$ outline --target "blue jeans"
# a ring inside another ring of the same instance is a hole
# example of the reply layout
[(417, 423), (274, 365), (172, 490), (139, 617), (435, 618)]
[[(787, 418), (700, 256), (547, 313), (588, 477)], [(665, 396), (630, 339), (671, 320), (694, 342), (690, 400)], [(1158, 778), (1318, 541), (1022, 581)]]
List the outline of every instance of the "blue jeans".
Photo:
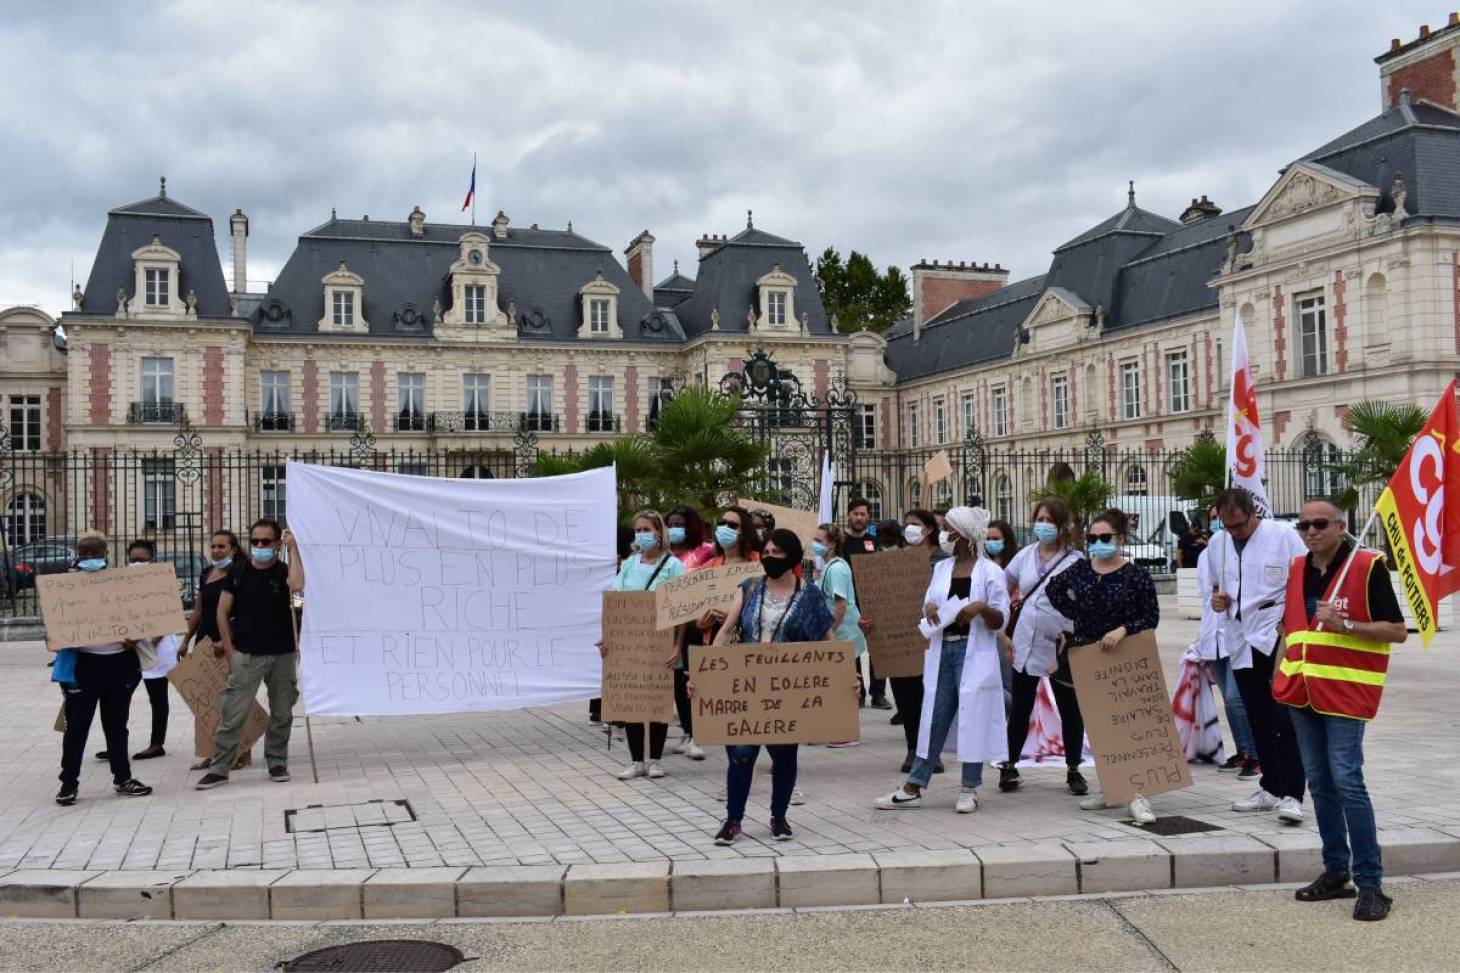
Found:
[[(758, 745), (739, 745), (726, 747), (728, 761), (726, 818), (733, 822), (739, 823), (743, 818), (752, 783), (754, 766), (762, 748)], [(799, 745), (795, 744), (766, 745), (772, 764), (771, 817), (777, 818), (786, 816), (797, 777), (797, 760)]]
[(1237, 752), (1260, 759), (1248, 720), (1246, 709), (1231, 666), (1231, 659), (1225, 656), (1211, 661), (1210, 665), (1214, 674), (1219, 682), (1228, 724), (1233, 738), (1234, 746)]
[[(934, 767), (944, 747), (948, 734), (956, 721), (959, 705), (959, 689), (967, 644), (967, 638), (949, 639), (945, 637), (942, 643), (936, 689), (933, 705), (927, 758), (917, 757), (907, 778), (907, 783), (925, 789), (929, 784)], [(962, 787), (972, 789), (982, 784), (982, 762), (962, 763)]]
[(1374, 815), (1363, 777), (1363, 739), (1366, 723), (1361, 720), (1319, 714), (1310, 709), (1289, 708), (1290, 713), (1322, 839), (1322, 856), (1326, 873), (1349, 875), (1351, 857), (1353, 882), (1360, 888), (1377, 888), (1381, 886), (1382, 866)]

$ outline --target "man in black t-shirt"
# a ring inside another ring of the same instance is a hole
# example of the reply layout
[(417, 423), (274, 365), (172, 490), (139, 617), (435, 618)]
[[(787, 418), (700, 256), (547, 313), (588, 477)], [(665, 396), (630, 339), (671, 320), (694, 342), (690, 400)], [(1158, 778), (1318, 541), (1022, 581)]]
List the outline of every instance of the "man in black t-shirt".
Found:
[[(265, 758), (270, 778), (277, 782), (288, 782), (288, 749), (294, 705), (298, 697), (292, 595), (304, 590), (304, 569), (293, 535), (272, 519), (260, 519), (249, 529), (249, 559), (233, 567), (219, 600), (218, 623), (221, 639), (215, 651), (228, 660), (230, 673), (221, 706), (222, 712), (214, 742), (212, 764), (195, 786), (200, 791), (226, 783), (240, 744), (244, 724), (261, 683), (267, 686), (269, 716), (265, 739)], [(282, 545), (289, 553), (288, 565), (281, 564), (276, 555)]]
[[(874, 553), (878, 550), (875, 536), (867, 530), (871, 518), (869, 501), (863, 497), (854, 497), (849, 501), (847, 513), (848, 524), (846, 533), (839, 547), (839, 552), (850, 564), (853, 556), (865, 553)], [(886, 699), (886, 678), (878, 678), (869, 658), (869, 681), (868, 692), (871, 698), (871, 705), (877, 709), (892, 709), (892, 704)], [(853, 570), (855, 584), (855, 567)]]

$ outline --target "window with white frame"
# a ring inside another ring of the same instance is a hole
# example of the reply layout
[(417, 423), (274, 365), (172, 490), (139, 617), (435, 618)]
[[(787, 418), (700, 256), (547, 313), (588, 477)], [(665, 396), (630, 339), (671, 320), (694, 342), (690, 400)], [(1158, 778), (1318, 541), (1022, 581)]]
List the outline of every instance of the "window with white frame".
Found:
[(289, 429), (289, 375), (288, 371), (272, 370), (262, 370), (260, 374), (260, 403), (258, 427), (261, 431), (282, 431)]
[(855, 414), (856, 428), (854, 432), (858, 448), (863, 449), (876, 449), (876, 406), (872, 404), (860, 404)]
[(353, 430), (358, 428), (360, 418), (358, 402), (358, 375), (353, 372), (330, 372), (330, 399), (329, 428), (333, 430)]
[(6, 503), (4, 525), (6, 544), (11, 547), (39, 542), (47, 536), (47, 511), (45, 498), (38, 493), (24, 492), (14, 496)]
[(1007, 388), (1001, 385), (991, 389), (993, 436), (1005, 436), (1009, 434), (1008, 396)]
[(977, 427), (977, 408), (975, 392), (963, 392), (960, 399), (962, 424), (962, 434), (966, 436)]
[(553, 407), (552, 396), (552, 375), (527, 375), (526, 381), (527, 399), (526, 403), (525, 424), (527, 429), (535, 431), (551, 430), (553, 421), (552, 412)]
[(165, 268), (145, 268), (145, 305), (159, 307), (165, 307), (169, 305), (169, 279), (170, 271)]
[(1326, 313), (1324, 296), (1320, 293), (1297, 297), (1297, 305), (1300, 333), (1303, 377), (1317, 377), (1328, 373)]
[(176, 524), (176, 479), (173, 460), (169, 458), (144, 458), (142, 462), (144, 497), (144, 528), (148, 530), (172, 530)]
[(398, 373), (398, 406), (397, 429), (403, 431), (421, 431), (425, 429), (425, 375), (421, 373)]
[(463, 428), (469, 431), (486, 431), (490, 425), (490, 375), (479, 373), (468, 373), (463, 376)]
[(280, 465), (265, 465), (260, 467), (260, 507), (262, 516), (277, 520), (281, 523), (287, 523), (286, 508), (286, 466)]
[(1146, 468), (1140, 465), (1132, 465), (1127, 469), (1125, 479), (1125, 494), (1132, 496), (1146, 496), (1149, 492), (1149, 478)]
[(767, 483), (776, 503), (785, 505), (791, 503), (796, 481), (796, 466), (793, 460), (783, 457), (772, 456), (766, 460)]
[(934, 443), (941, 444), (947, 442), (947, 420), (945, 400), (941, 397), (933, 401)]
[(610, 301), (605, 298), (591, 298), (589, 302), (590, 316), (590, 333), (607, 335), (610, 331)]
[(334, 325), (338, 327), (353, 327), (355, 311), (354, 306), (354, 295), (352, 291), (338, 290), (333, 290), (333, 301), (332, 320)]
[(610, 376), (589, 376), (589, 397), (588, 432), (608, 432), (615, 431), (616, 419), (614, 412), (614, 379)]
[[(647, 428), (652, 431), (656, 426), (660, 413), (673, 397), (673, 384), (672, 379), (666, 377), (652, 376), (648, 379), (648, 411)], [(628, 394), (633, 394), (631, 389)]]
[(1012, 480), (1005, 474), (998, 474), (995, 483), (995, 509), (997, 518), (1009, 521), (1016, 519)]
[(12, 452), (40, 452), (42, 442), (41, 421), (42, 416), (41, 397), (37, 395), (10, 395), (9, 400), (9, 426), (10, 448)]
[(768, 324), (772, 326), (784, 326), (786, 322), (786, 315), (787, 295), (785, 291), (773, 291), (767, 292), (767, 314)]
[(881, 487), (873, 481), (862, 481), (852, 484), (848, 498), (860, 497), (866, 500), (868, 504), (869, 517), (873, 522), (882, 519), (882, 498)]
[(1137, 419), (1141, 417), (1140, 380), (1139, 363), (1135, 361), (1121, 363), (1122, 415), (1124, 419)]
[(1305, 450), (1304, 458), (1305, 464), (1305, 500), (1318, 499), (1336, 499), (1341, 491), (1341, 471), (1338, 465), (1341, 461), (1342, 456), (1337, 446), (1331, 442), (1323, 440), (1310, 450)]
[(480, 325), (486, 322), (486, 287), (482, 285), (466, 285), (464, 289), (465, 313), (465, 323), (472, 325)]
[(909, 433), (908, 446), (913, 447), (920, 446), (920, 405), (916, 403), (909, 403), (907, 412)]
[(142, 401), (150, 405), (171, 405), (174, 400), (174, 367), (173, 359), (164, 357), (144, 357), (141, 361), (141, 379)]
[(1169, 401), (1169, 411), (1174, 414), (1188, 412), (1191, 406), (1190, 371), (1188, 353), (1184, 350), (1167, 353), (1166, 359), (1168, 375)]
[(1051, 378), (1051, 400), (1053, 427), (1057, 430), (1062, 430), (1068, 428), (1070, 421), (1069, 383), (1067, 375), (1056, 375)]

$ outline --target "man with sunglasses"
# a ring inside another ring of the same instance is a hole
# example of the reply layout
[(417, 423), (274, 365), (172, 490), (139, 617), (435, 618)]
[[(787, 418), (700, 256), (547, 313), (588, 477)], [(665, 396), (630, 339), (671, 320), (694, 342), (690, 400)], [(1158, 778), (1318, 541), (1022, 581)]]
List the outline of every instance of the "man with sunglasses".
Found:
[(1222, 528), (1210, 543), (1208, 557), (1214, 560), (1216, 592), (1210, 593), (1210, 607), (1225, 618), (1224, 641), (1245, 707), (1262, 772), (1257, 792), (1231, 806), (1237, 812), (1275, 811), (1279, 821), (1297, 825), (1305, 819), (1302, 805), (1305, 789), (1303, 765), (1287, 707), (1276, 704), (1271, 689), (1289, 569), (1293, 560), (1306, 552), (1302, 541), (1288, 525), (1258, 516), (1252, 495), (1241, 487), (1224, 490), (1213, 500)]
[(1358, 888), (1353, 917), (1364, 922), (1385, 919), (1392, 901), (1381, 890), (1381, 857), (1372, 805), (1364, 783), (1362, 746), (1366, 722), (1376, 715), (1388, 667), (1390, 643), (1404, 643), (1408, 630), (1380, 553), (1355, 549), (1347, 537), (1340, 509), (1327, 500), (1313, 500), (1303, 506), (1297, 527), (1309, 552), (1291, 563), (1285, 598), (1286, 651), (1273, 682), (1273, 696), (1291, 715), (1322, 839), (1324, 872), (1294, 895), (1302, 902), (1354, 897), (1349, 872)]
[[(288, 782), (288, 749), (294, 706), (298, 696), (292, 595), (304, 590), (304, 569), (293, 535), (272, 519), (262, 518), (253, 524), (249, 533), (249, 560), (232, 568), (220, 597), (217, 618), (221, 640), (217, 650), (229, 661), (230, 676), (222, 699), (220, 723), (215, 735), (212, 765), (194, 787), (202, 791), (226, 783), (237, 754), (246, 718), (261, 684), (267, 686), (269, 716), (265, 738), (265, 759), (271, 781)], [(288, 565), (280, 564), (277, 554), (282, 545), (289, 553)]]

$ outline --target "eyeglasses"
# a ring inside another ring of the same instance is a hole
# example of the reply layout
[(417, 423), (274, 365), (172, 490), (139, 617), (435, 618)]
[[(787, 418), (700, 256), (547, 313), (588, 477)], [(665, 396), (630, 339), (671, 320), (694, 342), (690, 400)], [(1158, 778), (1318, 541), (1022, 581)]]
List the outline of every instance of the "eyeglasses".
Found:
[(272, 547), (275, 543), (275, 538), (264, 538), (250, 537), (250, 544), (259, 547)]
[(1087, 543), (1109, 543), (1115, 541), (1117, 535), (1114, 533), (1107, 532), (1105, 533), (1087, 533), (1086, 537)]
[(716, 526), (728, 527), (732, 529), (738, 530), (741, 528), (741, 524), (737, 521), (732, 521), (725, 519), (721, 519), (717, 522)]
[(1325, 531), (1333, 524), (1339, 522), (1328, 518), (1321, 517), (1308, 520), (1300, 520), (1295, 525), (1298, 532), (1305, 533), (1310, 530)]

